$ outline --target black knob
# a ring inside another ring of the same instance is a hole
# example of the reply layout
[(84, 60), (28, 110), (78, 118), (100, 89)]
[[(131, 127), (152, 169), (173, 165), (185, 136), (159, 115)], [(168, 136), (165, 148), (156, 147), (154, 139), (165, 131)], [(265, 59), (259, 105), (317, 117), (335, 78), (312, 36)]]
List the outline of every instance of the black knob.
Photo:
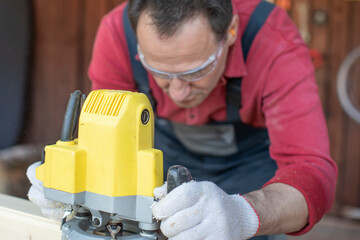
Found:
[(192, 180), (192, 176), (190, 172), (186, 167), (179, 165), (174, 165), (169, 168), (167, 174), (167, 191), (168, 193), (172, 191), (173, 189), (182, 184), (188, 182)]

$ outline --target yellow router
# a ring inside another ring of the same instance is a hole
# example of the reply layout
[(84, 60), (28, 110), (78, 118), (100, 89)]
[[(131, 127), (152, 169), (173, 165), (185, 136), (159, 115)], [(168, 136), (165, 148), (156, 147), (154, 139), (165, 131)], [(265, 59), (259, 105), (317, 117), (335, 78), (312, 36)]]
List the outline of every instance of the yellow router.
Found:
[[(97, 90), (91, 92), (84, 102), (85, 96), (81, 97), (81, 92), (77, 91), (72, 94), (66, 112), (61, 139), (56, 144), (46, 146), (43, 164), (36, 169), (36, 177), (43, 182), (44, 186), (45, 197), (57, 201), (67, 204), (78, 210), (74, 212), (76, 222), (67, 222), (63, 227), (63, 239), (82, 239), (88, 228), (97, 228), (90, 231), (103, 231), (106, 236), (118, 228), (123, 229), (124, 219), (137, 222), (141, 232), (158, 230), (158, 225), (152, 217), (150, 206), (154, 203), (153, 194), (153, 188), (163, 185), (163, 168), (162, 151), (153, 148), (154, 142), (154, 116), (150, 102), (144, 94), (125, 91), (107, 90)], [(73, 139), (73, 135), (77, 121), (79, 118), (78, 131), (78, 139)], [(87, 225), (81, 221), (87, 213), (91, 219)], [(106, 225), (114, 230), (103, 230)], [(140, 235), (138, 239), (144, 239)]]

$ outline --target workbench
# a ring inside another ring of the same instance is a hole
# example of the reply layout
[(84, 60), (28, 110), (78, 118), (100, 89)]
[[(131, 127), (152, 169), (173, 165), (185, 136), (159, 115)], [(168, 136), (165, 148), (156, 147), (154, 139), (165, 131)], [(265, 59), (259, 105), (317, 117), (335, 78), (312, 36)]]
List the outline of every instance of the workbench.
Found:
[(45, 217), (41, 213), (40, 208), (35, 205), (27, 200), (3, 194), (0, 193), (0, 239), (23, 240), (60, 240), (61, 236), (60, 225), (56, 222)]

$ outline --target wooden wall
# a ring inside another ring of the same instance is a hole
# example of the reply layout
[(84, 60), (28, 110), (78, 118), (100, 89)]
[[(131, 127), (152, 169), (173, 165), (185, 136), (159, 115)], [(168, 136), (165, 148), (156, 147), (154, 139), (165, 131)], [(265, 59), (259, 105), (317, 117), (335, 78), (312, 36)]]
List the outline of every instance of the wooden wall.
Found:
[[(87, 77), (87, 67), (90, 60), (92, 47), (97, 27), (102, 16), (124, 0), (65, 0), (59, 1), (33, 0), (35, 20), (35, 28), (34, 51), (30, 89), (27, 122), (22, 142), (29, 143), (53, 143), (59, 138), (64, 114), (69, 94), (76, 89), (80, 89), (86, 93), (90, 91), (90, 83)], [(308, 33), (307, 41), (310, 49), (314, 49), (320, 53), (323, 59), (323, 63), (316, 71), (320, 94), (328, 124), (331, 143), (331, 152), (339, 167), (339, 182), (337, 191), (336, 206), (360, 206), (360, 125), (351, 120), (343, 111), (339, 103), (336, 91), (336, 78), (339, 67), (346, 55), (356, 46), (360, 45), (360, 32), (358, 28), (360, 21), (360, 1), (330, 0), (292, 0), (289, 13), (301, 29)], [(312, 18), (316, 10), (323, 10), (327, 15), (327, 20), (324, 25), (315, 25)], [(301, 13), (305, 7), (306, 11)]]
[[(360, 33), (359, 29), (360, 19), (360, 1), (328, 0), (318, 0), (314, 1), (306, 0), (296, 0), (293, 5), (292, 14), (298, 25), (301, 25), (299, 21), (301, 17), (296, 15), (296, 9), (299, 4), (307, 3), (309, 6), (309, 14), (308, 25), (310, 36), (308, 43), (309, 48), (317, 50), (320, 52), (323, 58), (323, 65), (316, 70), (316, 74), (325, 115), (327, 120), (330, 139), (332, 156), (337, 162), (339, 169), (339, 179), (338, 183), (335, 207), (343, 206), (347, 205), (360, 207), (360, 125), (348, 117), (344, 112), (341, 107), (338, 99), (336, 86), (337, 74), (340, 66), (347, 54), (357, 46), (360, 46)], [(319, 10), (324, 11), (327, 15), (326, 23), (322, 25), (318, 25), (314, 24), (314, 14)], [(360, 75), (356, 75), (357, 79), (360, 80)]]
[(93, 43), (101, 17), (125, 0), (63, 0), (59, 1), (37, 0), (33, 0), (35, 32), (34, 45), (34, 51), (30, 89), (28, 117), (23, 139), (24, 142), (45, 143), (54, 143), (60, 136), (63, 118), (69, 96), (74, 90), (79, 89), (86, 93), (89, 93), (91, 86), (87, 76), (87, 67), (90, 61)]

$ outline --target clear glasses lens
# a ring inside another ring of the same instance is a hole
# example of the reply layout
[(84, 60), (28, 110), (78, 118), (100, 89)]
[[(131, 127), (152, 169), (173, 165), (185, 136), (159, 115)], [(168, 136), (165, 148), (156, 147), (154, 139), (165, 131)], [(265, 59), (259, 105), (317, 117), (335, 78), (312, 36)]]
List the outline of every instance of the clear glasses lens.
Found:
[(217, 61), (215, 60), (203, 68), (198, 70), (198, 71), (192, 73), (186, 74), (181, 74), (177, 75), (178, 79), (185, 81), (190, 82), (196, 81), (206, 76), (211, 73), (214, 68), (215, 68)]
[(199, 67), (192, 70), (181, 73), (169, 73), (158, 70), (151, 67), (147, 64), (141, 51), (139, 46), (137, 46), (139, 57), (142, 64), (153, 76), (153, 77), (162, 79), (167, 80), (171, 80), (175, 78), (188, 82), (193, 82), (198, 80), (206, 76), (212, 72), (216, 66), (218, 61), (217, 60), (220, 56), (222, 51), (222, 47), (223, 41), (221, 41), (218, 48), (217, 49), (216, 53), (215, 53), (209, 57), (209, 58), (204, 64)]
[(173, 78), (173, 76), (171, 75), (161, 73), (152, 71), (153, 70), (148, 69), (150, 73), (151, 73), (153, 77), (162, 79), (167, 80), (172, 80)]

